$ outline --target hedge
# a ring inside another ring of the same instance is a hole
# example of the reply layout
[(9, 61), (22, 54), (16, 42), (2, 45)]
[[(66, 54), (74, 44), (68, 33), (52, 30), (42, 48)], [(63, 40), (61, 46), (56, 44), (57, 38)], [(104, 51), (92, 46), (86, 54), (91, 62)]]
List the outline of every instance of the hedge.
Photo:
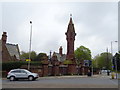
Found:
[[(2, 71), (8, 71), (12, 69), (16, 69), (21, 67), (23, 65), (28, 65), (28, 62), (24, 61), (13, 61), (9, 62), (4, 62), (0, 63), (1, 65), (2, 63)], [(31, 61), (30, 64), (36, 66), (38, 66), (42, 64), (39, 60), (39, 62), (37, 61)]]

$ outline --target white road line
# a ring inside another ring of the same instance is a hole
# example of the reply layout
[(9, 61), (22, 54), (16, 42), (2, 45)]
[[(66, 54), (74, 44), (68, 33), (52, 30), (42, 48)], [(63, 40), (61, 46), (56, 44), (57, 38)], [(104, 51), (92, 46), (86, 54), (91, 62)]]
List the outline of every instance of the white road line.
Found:
[(117, 84), (118, 86), (118, 79), (117, 81), (117, 82), (116, 82), (112, 80), (111, 81), (115, 86)]

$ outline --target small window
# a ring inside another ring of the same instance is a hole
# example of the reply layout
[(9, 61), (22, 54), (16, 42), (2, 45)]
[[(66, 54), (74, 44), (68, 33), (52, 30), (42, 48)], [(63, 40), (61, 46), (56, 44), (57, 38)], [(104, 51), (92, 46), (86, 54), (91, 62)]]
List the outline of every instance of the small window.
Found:
[(15, 70), (15, 71), (10, 72), (12, 73), (21, 73), (21, 71), (19, 70)]
[(21, 69), (21, 73), (28, 73), (26, 71), (22, 70)]

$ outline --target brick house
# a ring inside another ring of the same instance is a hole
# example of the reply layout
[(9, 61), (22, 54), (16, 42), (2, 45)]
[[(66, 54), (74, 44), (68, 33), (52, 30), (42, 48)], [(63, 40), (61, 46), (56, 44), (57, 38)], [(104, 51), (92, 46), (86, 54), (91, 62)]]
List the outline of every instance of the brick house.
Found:
[(62, 50), (63, 50), (62, 46), (60, 46), (59, 51), (59, 53), (55, 52), (54, 51), (53, 55), (56, 55), (59, 62), (62, 62), (66, 60), (66, 54), (63, 54)]
[(14, 44), (6, 43), (7, 39), (7, 33), (5, 32), (3, 32), (2, 37), (0, 41), (0, 48), (1, 46), (0, 50), (1, 56), (0, 56), (3, 62), (10, 61), (20, 60), (20, 53), (19, 49), (18, 44)]

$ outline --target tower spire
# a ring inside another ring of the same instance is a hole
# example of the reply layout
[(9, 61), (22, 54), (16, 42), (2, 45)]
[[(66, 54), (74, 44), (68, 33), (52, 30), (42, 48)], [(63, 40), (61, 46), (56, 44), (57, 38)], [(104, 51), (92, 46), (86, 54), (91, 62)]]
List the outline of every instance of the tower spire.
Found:
[(73, 24), (72, 18), (72, 14), (70, 14), (70, 20), (69, 24)]

